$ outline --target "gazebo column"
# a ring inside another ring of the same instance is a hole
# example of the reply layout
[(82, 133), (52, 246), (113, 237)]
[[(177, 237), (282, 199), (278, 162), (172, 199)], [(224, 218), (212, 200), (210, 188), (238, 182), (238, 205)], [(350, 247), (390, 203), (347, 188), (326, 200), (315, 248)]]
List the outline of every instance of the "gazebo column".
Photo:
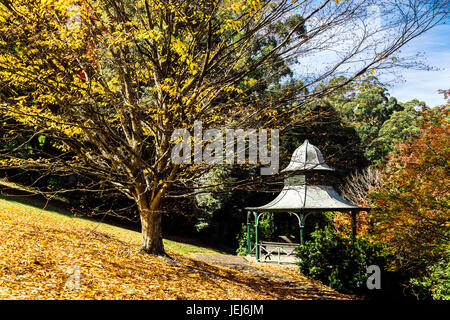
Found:
[(299, 218), (300, 235), (300, 245), (303, 245), (303, 237), (304, 221), (304, 215), (301, 211)]
[(256, 261), (259, 261), (259, 247), (258, 240), (259, 242), (258, 235), (258, 231), (259, 219), (262, 213), (258, 213), (256, 212), (254, 213), (255, 217), (255, 247), (256, 253), (255, 251)]
[(304, 223), (306, 216), (301, 212), (298, 213), (298, 214), (295, 212), (290, 212), (290, 214), (294, 214), (297, 218), (299, 223), (299, 230), (300, 240), (300, 244), (303, 244), (303, 233)]
[(250, 230), (250, 212), (247, 212), (247, 255), (251, 255), (251, 247)]

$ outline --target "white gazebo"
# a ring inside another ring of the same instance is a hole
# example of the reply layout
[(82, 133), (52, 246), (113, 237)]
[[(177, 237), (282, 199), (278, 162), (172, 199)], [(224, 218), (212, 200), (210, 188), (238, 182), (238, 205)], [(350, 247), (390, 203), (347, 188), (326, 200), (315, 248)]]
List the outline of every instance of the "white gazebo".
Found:
[[(321, 153), (318, 148), (312, 145), (307, 139), (303, 144), (295, 150), (288, 166), (280, 172), (285, 173), (284, 187), (278, 196), (273, 200), (265, 205), (258, 207), (247, 207), (247, 250), (249, 256), (254, 253), (258, 262), (262, 254), (264, 257), (264, 261), (276, 254), (278, 255), (278, 262), (287, 257), (292, 258), (296, 247), (303, 243), (303, 230), (306, 218), (311, 214), (329, 211), (335, 211), (348, 212), (352, 218), (352, 228), (353, 236), (356, 236), (356, 216), (358, 212), (371, 210), (350, 203), (342, 198), (331, 185), (324, 185), (324, 173), (335, 171), (325, 163)], [(288, 243), (268, 242), (260, 241), (258, 237), (258, 226), (261, 215), (268, 212), (275, 213), (284, 212), (294, 214), (298, 219), (300, 235), (300, 243)], [(253, 213), (255, 222), (255, 244), (253, 248), (251, 246), (250, 231), (250, 223), (251, 213)]]

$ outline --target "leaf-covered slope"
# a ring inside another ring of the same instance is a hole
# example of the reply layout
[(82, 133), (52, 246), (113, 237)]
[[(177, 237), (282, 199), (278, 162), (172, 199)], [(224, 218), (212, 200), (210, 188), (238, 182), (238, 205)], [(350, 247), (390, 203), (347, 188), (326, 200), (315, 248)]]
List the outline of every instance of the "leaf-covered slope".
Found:
[[(54, 213), (48, 215), (30, 206), (12, 205), (4, 200), (0, 200), (0, 299), (288, 299), (347, 298), (321, 285), (315, 285), (314, 290), (302, 290), (282, 286), (269, 279), (263, 279), (242, 272), (204, 263), (169, 251), (174, 261), (138, 252), (139, 239), (127, 230), (109, 229), (75, 218), (63, 216), (59, 217)], [(299, 283), (304, 282), (305, 287), (311, 288), (311, 282), (298, 274)]]

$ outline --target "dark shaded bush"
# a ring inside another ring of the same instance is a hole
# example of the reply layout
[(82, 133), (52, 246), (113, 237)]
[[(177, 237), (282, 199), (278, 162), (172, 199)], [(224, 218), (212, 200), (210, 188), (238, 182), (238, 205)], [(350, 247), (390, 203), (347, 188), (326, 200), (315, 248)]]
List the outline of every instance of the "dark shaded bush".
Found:
[(325, 229), (316, 231), (311, 234), (311, 240), (306, 242), (297, 248), (298, 263), (300, 272), (306, 276), (319, 281), (327, 285), (340, 292), (362, 295), (371, 295), (365, 284), (369, 275), (366, 268), (371, 265), (378, 265), (381, 270), (385, 270), (386, 262), (386, 257), (383, 255), (382, 248), (371, 244), (367, 241), (358, 237), (353, 242), (351, 237), (350, 237), (333, 232), (332, 228), (326, 227)]

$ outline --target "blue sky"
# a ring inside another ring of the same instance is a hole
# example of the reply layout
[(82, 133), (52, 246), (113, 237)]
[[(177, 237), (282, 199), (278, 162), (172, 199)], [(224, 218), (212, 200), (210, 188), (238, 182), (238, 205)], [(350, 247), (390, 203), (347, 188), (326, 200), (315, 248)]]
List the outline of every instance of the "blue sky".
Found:
[(400, 101), (405, 102), (415, 98), (425, 102), (431, 107), (444, 104), (445, 100), (443, 96), (437, 92), (440, 89), (450, 89), (450, 25), (439, 25), (430, 30), (413, 40), (404, 47), (401, 54), (412, 55), (422, 51), (427, 64), (440, 70), (434, 71), (412, 70), (399, 70), (398, 72), (404, 79), (399, 82), (389, 86), (389, 93)]
[[(446, 103), (443, 95), (438, 93), (438, 89), (450, 89), (450, 19), (447, 19), (447, 23), (436, 26), (409, 42), (393, 55), (397, 57), (414, 57), (414, 62), (422, 62), (433, 69), (427, 70), (416, 68), (401, 68), (378, 70), (375, 74), (388, 88), (389, 94), (401, 102), (405, 102), (415, 99), (426, 102), (428, 106), (432, 107)], [(365, 27), (373, 25), (377, 31), (383, 23), (383, 19), (382, 10), (376, 6), (369, 6), (370, 13), (365, 19), (363, 25), (359, 25), (356, 20), (348, 29), (350, 33), (341, 33), (337, 35), (330, 34), (338, 39), (337, 42), (332, 36), (330, 48), (325, 46), (300, 58), (298, 63), (293, 66), (293, 70), (297, 77), (307, 81), (308, 77), (313, 77), (321, 74), (332, 67), (341, 59), (336, 52), (342, 51), (343, 54), (358, 41)], [(352, 66), (350, 62), (340, 67), (335, 74), (349, 75), (361, 67), (357, 62)], [(374, 44), (383, 37), (383, 31), (374, 35)], [(327, 43), (327, 35), (317, 41)], [(386, 35), (393, 37), (395, 30), (390, 35), (387, 28)], [(364, 54), (360, 58), (365, 59)], [(384, 49), (381, 45), (380, 50)]]

